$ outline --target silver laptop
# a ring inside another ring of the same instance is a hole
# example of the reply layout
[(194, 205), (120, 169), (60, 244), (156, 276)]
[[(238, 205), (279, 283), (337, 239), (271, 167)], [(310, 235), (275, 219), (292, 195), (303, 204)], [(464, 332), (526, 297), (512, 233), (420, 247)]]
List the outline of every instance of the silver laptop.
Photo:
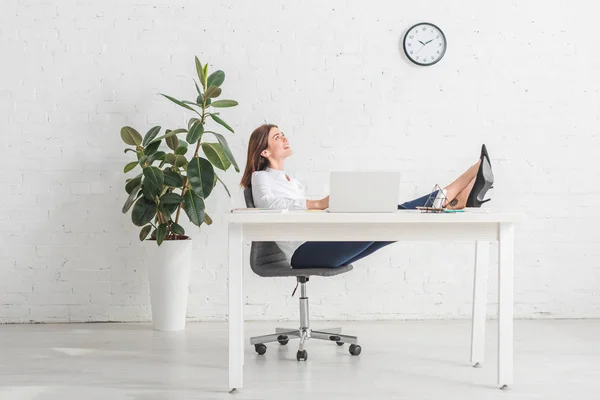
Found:
[(386, 213), (397, 212), (400, 177), (400, 173), (388, 171), (334, 171), (330, 173), (330, 205), (327, 211), (338, 213)]

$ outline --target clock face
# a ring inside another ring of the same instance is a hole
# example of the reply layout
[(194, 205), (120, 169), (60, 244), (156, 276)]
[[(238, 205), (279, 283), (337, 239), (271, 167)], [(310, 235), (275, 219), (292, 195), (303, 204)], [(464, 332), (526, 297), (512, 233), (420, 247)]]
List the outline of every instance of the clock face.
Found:
[(403, 45), (406, 56), (415, 64), (423, 66), (428, 66), (437, 63), (445, 54), (447, 44), (445, 36), (441, 30), (435, 25), (428, 23), (419, 23), (410, 28), (405, 35)]

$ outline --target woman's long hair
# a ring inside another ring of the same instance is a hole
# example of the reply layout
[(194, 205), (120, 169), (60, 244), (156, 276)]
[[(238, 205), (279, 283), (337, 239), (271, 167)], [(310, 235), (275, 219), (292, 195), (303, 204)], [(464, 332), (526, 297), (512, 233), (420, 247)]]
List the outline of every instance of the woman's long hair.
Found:
[(278, 125), (270, 124), (263, 124), (254, 130), (250, 137), (248, 145), (248, 149), (246, 166), (240, 185), (245, 188), (251, 187), (251, 180), (253, 172), (265, 170), (269, 164), (268, 160), (261, 155), (262, 152), (268, 148), (268, 140), (270, 129)]

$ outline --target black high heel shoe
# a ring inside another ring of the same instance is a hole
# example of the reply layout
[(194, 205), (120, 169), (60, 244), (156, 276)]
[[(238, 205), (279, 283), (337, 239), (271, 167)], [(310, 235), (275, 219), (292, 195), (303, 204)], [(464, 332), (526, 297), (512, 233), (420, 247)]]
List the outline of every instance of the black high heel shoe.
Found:
[(489, 189), (493, 187), (494, 179), (488, 152), (484, 143), (481, 150), (480, 160), (481, 162), (477, 173), (475, 182), (466, 203), (466, 207), (481, 207), (481, 205), (491, 200), (492, 199), (484, 199), (485, 195)]

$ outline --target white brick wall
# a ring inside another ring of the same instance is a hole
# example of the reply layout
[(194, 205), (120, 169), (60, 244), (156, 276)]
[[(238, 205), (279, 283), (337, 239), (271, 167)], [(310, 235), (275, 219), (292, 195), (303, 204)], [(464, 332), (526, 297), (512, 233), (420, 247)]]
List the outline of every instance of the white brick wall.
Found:
[[(322, 196), (330, 169), (394, 168), (404, 172), (407, 198), (425, 193), (436, 183), (447, 183), (477, 158), (481, 142), (487, 143), (495, 167), (496, 187), (490, 207), (526, 211), (529, 220), (516, 230), (515, 314), (519, 317), (600, 317), (599, 172), (597, 161), (599, 147), (600, 59), (598, 36), (592, 31), (598, 11), (592, 3), (548, 1), (482, 3), (472, 0), (457, 3), (369, 1), (236, 1), (8, 1), (0, 2), (0, 150), (0, 322), (149, 320), (150, 315), (148, 287), (136, 228), (120, 210), (125, 199), (123, 165), (129, 161), (119, 137), (119, 128), (128, 123), (143, 130), (155, 124), (171, 127), (182, 124), (188, 115), (156, 94), (161, 91), (184, 98), (193, 94), (193, 55), (227, 72), (224, 92), (241, 104), (223, 114), (238, 133), (229, 140), (242, 166), (249, 132), (265, 120), (277, 123), (288, 134), (295, 153), (286, 168), (307, 184), (312, 197)], [(354, 272), (338, 278), (311, 280), (312, 317), (325, 319), (458, 318), (469, 316), (473, 244), (394, 244), (358, 264)], [(188, 313), (190, 320), (223, 320), (226, 316), (226, 228), (219, 215), (231, 206), (223, 190), (217, 190), (207, 203), (215, 224), (198, 230), (188, 227), (194, 238), (194, 262)], [(297, 298), (291, 298), (294, 280), (260, 279), (245, 269), (247, 315), (249, 319), (296, 318)], [(403, 33), (411, 24), (425, 20), (441, 26), (450, 43), (445, 59), (430, 69), (411, 66), (400, 48)], [(490, 313), (495, 313), (495, 254), (490, 275)], [(230, 188), (235, 188), (241, 177), (233, 172), (224, 177)], [(233, 200), (241, 205), (240, 191)]]

